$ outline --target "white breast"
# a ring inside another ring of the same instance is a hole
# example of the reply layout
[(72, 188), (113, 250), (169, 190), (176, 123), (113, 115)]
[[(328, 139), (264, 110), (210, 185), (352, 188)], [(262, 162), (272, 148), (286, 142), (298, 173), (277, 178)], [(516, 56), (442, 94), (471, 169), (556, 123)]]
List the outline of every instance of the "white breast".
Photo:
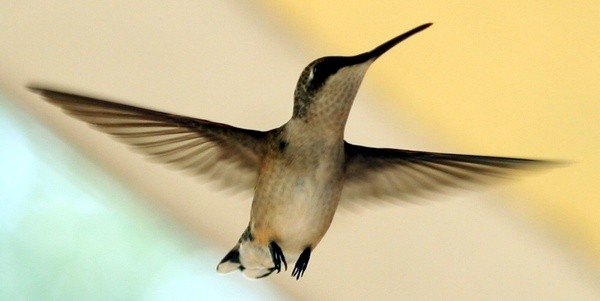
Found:
[(281, 205), (285, 210), (279, 211), (278, 215), (274, 217), (273, 223), (282, 239), (282, 248), (294, 249), (301, 251), (309, 244), (316, 244), (322, 237), (327, 230), (337, 206), (339, 200), (341, 187), (338, 187), (337, 182), (336, 175), (332, 167), (327, 164), (319, 164), (318, 168), (314, 170), (311, 174), (305, 177), (297, 177), (295, 181), (291, 181), (287, 197), (287, 201)]

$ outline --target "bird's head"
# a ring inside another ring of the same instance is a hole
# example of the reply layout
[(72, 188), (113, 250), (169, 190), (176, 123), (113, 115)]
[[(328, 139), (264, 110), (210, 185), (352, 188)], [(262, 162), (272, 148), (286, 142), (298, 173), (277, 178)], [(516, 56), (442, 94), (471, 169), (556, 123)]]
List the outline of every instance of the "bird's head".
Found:
[(310, 63), (302, 72), (297, 84), (294, 96), (294, 103), (293, 118), (297, 118), (308, 122), (323, 121), (327, 122), (332, 121), (338, 123), (343, 120), (341, 125), (343, 129), (353, 102), (363, 78), (368, 68), (376, 59), (402, 41), (432, 25), (428, 23), (415, 28), (388, 41), (370, 51), (354, 56), (333, 56), (320, 58)]

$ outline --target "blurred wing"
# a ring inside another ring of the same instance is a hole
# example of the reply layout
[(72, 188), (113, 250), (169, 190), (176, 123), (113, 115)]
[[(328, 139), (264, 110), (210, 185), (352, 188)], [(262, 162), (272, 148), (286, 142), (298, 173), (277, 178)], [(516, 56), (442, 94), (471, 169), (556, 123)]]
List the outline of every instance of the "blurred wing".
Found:
[(368, 147), (353, 145), (345, 142), (346, 160), (346, 175), (345, 184), (342, 195), (342, 200), (355, 200), (361, 198), (392, 198), (399, 199), (421, 194), (425, 192), (439, 191), (444, 188), (469, 186), (469, 184), (482, 183), (495, 179), (508, 177), (513, 172), (520, 169), (526, 169), (546, 164), (550, 162), (536, 160), (500, 157), (450, 154)]
[(29, 88), (40, 94), (49, 102), (60, 107), (68, 114), (90, 124), (94, 127), (134, 147), (135, 150), (148, 155), (153, 159), (196, 174), (203, 174), (219, 179), (224, 186), (233, 186), (250, 189), (254, 187), (264, 149), (264, 139), (266, 132), (243, 129), (223, 124), (136, 107), (108, 101), (36, 87)]

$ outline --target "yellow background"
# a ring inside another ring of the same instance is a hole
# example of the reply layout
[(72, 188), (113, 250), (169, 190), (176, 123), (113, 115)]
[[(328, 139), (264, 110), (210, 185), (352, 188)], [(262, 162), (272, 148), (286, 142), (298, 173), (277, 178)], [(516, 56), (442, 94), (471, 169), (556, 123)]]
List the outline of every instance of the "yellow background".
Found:
[(411, 5), (397, 1), (262, 1), (279, 20), (285, 22), (313, 47), (319, 48), (321, 53), (334, 48), (336, 53), (350, 55), (364, 51), (400, 33), (426, 22), (434, 22), (433, 26), (402, 44), (394, 55), (387, 54), (372, 67), (367, 78), (371, 78), (387, 97), (393, 101), (398, 114), (412, 114), (435, 140), (451, 147), (453, 151), (466, 151), (494, 155), (519, 156), (567, 161), (570, 165), (519, 182), (518, 189), (533, 203), (512, 205), (528, 208), (528, 214), (552, 225), (573, 243), (583, 246), (600, 265), (600, 122), (600, 3), (595, 1), (538, 1), (478, 2), (437, 5), (435, 1), (423, 1)]

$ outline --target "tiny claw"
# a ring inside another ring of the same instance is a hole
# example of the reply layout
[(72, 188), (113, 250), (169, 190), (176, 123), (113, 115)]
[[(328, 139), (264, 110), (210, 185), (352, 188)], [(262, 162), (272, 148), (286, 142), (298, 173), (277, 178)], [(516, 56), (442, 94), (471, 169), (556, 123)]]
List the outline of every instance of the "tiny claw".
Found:
[(301, 254), (298, 259), (292, 272), (291, 276), (296, 278), (296, 280), (300, 280), (298, 279), (303, 276), (304, 272), (307, 268), (310, 257), (311, 251), (310, 247), (307, 247)]
[(281, 263), (283, 262), (285, 270), (287, 270), (287, 263), (284, 255), (281, 249), (275, 242), (271, 242), (269, 246), (270, 251), (272, 256), (272, 259), (274, 264), (274, 268), (277, 272), (278, 274), (281, 270)]

